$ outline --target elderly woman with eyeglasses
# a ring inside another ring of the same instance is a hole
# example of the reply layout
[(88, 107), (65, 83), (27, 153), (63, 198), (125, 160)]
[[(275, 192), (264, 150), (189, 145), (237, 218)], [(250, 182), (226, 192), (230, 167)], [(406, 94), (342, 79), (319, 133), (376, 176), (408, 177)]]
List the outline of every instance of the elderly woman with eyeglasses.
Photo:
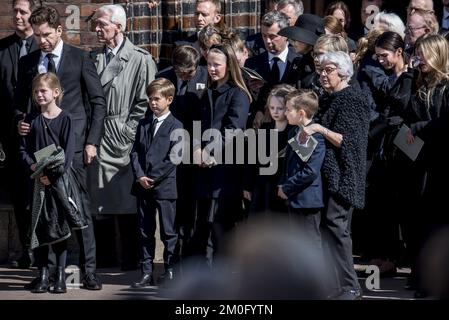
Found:
[(364, 207), (366, 156), (368, 137), (370, 107), (364, 94), (358, 86), (347, 84), (353, 74), (353, 64), (348, 54), (341, 52), (331, 52), (323, 54), (320, 58), (320, 81), (322, 86), (330, 95), (327, 101), (328, 106), (321, 119), (321, 124), (316, 123), (303, 128), (302, 132), (299, 137), (301, 143), (305, 143), (310, 136), (319, 131), (326, 139), (326, 154), (322, 169), (324, 180), (324, 187), (327, 194), (322, 224), (324, 234), (330, 250), (330, 256), (338, 274), (338, 286), (335, 297), (337, 299), (357, 299), (361, 297), (361, 290), (353, 264), (352, 251), (352, 240), (350, 234), (350, 224), (352, 212), (354, 208), (360, 209)]

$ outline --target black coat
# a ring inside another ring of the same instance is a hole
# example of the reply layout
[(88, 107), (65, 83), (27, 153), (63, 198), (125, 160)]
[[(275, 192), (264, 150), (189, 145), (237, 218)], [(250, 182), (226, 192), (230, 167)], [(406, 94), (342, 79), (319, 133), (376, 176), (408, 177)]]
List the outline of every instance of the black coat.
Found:
[[(19, 61), (19, 53), (17, 44), (20, 40), (20, 37), (14, 33), (14, 34), (0, 40), (0, 99), (1, 103), (0, 112), (0, 142), (6, 147), (11, 143), (13, 126), (13, 108), (12, 108), (14, 92), (17, 82), (17, 76)], [(38, 46), (33, 36), (29, 52), (30, 53), (38, 50)]]
[[(245, 92), (238, 87), (227, 82), (216, 89), (209, 88), (203, 98), (201, 104), (201, 131), (202, 135), (207, 129), (215, 129), (220, 131), (222, 135), (223, 149), (221, 150), (224, 163), (225, 159), (224, 154), (225, 144), (231, 141), (225, 141), (225, 130), (245, 129), (249, 108), (249, 99)], [(232, 164), (220, 164), (210, 168), (205, 168), (199, 169), (198, 178), (196, 182), (197, 197), (214, 197), (212, 198), (237, 196), (242, 195), (243, 187), (243, 165)], [(211, 143), (208, 141), (194, 141), (194, 145), (201, 143), (201, 147), (204, 148)], [(215, 155), (218, 160), (218, 155)]]
[(331, 94), (328, 101), (329, 106), (322, 118), (322, 125), (328, 129), (343, 135), (342, 147), (338, 148), (327, 142), (325, 161), (324, 159), (323, 172), (325, 180), (327, 183), (327, 190), (332, 194), (336, 195), (348, 204), (356, 208), (360, 209), (364, 207), (365, 198), (366, 168), (366, 159), (368, 139), (369, 119), (370, 108), (364, 93), (356, 86), (350, 86), (340, 91)]
[[(203, 66), (198, 66), (196, 73), (192, 79), (188, 81), (186, 92), (183, 96), (176, 94), (172, 103), (170, 106), (170, 110), (174, 117), (182, 123), (185, 129), (191, 133), (192, 127), (192, 122), (195, 120), (199, 120), (199, 111), (200, 101), (207, 88), (208, 75), (207, 68)], [(174, 84), (177, 94), (178, 90), (178, 80), (173, 68), (174, 67), (170, 67), (163, 70), (156, 74), (156, 78), (165, 78), (171, 81)]]
[[(106, 103), (102, 86), (93, 61), (90, 57), (88, 53), (80, 49), (64, 43), (63, 45), (62, 54), (57, 74), (64, 92), (64, 95), (60, 107), (72, 116), (75, 135), (75, 151), (79, 151), (83, 150), (86, 143), (98, 146), (103, 133), (104, 119), (106, 115)], [(22, 58), (19, 66), (17, 87), (15, 92), (14, 101), (14, 107), (17, 114), (35, 112), (39, 109), (32, 103), (31, 94), (32, 79), (38, 74), (38, 67), (41, 51), (38, 50)]]

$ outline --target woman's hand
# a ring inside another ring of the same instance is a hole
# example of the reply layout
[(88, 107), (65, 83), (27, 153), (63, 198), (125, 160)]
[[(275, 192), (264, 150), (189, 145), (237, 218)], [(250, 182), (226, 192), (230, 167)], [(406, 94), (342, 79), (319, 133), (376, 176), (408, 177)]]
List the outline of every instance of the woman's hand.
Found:
[(299, 135), (299, 142), (302, 144), (306, 143), (309, 137), (315, 133), (317, 132), (321, 132), (321, 130), (319, 129), (323, 128), (321, 125), (317, 124), (311, 124), (311, 125), (304, 127), (303, 127), (301, 132)]
[(252, 193), (248, 191), (244, 190), (243, 193), (243, 198), (249, 201), (253, 200), (252, 199)]

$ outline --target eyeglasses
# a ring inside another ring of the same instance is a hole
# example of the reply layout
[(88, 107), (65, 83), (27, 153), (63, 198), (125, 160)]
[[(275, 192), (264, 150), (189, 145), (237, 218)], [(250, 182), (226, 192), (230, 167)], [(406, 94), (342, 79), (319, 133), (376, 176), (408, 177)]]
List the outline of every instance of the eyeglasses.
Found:
[(416, 27), (407, 26), (406, 29), (412, 32), (416, 30), (422, 29), (427, 27), (426, 26)]
[(326, 76), (332, 73), (336, 70), (338, 69), (336, 67), (332, 67), (328, 66), (329, 67), (322, 68), (318, 68), (317, 70), (320, 75), (324, 73), (325, 77)]
[(422, 8), (414, 7), (407, 7), (407, 11), (408, 15), (409, 15), (417, 11), (423, 13), (434, 13), (434, 10), (430, 10)]

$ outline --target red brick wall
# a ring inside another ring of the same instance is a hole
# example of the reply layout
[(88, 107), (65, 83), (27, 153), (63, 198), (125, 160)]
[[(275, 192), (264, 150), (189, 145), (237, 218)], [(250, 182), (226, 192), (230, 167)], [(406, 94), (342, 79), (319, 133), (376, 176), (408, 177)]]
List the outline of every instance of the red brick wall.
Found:
[[(125, 3), (128, 17), (128, 37), (136, 44), (150, 51), (157, 61), (164, 65), (169, 61), (174, 41), (194, 32), (195, 28), (194, 18), (195, 0), (159, 0), (160, 5), (155, 9), (149, 9), (146, 2), (137, 0), (132, 1), (94, 0), (54, 0), (42, 2), (56, 7), (62, 18), (62, 24), (65, 31), (65, 41), (77, 46), (89, 49), (97, 45), (93, 21), (84, 21), (94, 10), (104, 4), (111, 3)], [(260, 13), (260, 6), (261, 0), (223, 0), (222, 5), (227, 24), (245, 36), (257, 32)], [(0, 39), (12, 32), (12, 0), (0, 0)], [(79, 11), (79, 27), (74, 28), (73, 22)], [(76, 9), (71, 11), (70, 7)]]

